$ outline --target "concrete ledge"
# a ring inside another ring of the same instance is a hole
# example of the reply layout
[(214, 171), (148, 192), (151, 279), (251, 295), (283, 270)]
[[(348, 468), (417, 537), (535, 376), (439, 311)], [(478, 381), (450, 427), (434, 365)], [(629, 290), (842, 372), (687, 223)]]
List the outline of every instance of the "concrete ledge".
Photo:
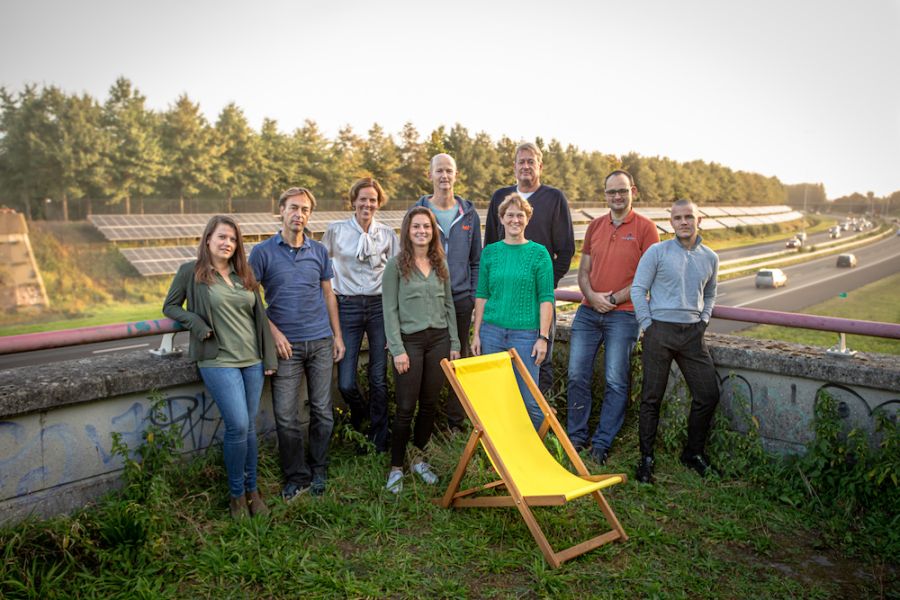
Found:
[(900, 356), (860, 353), (850, 358), (838, 357), (827, 355), (822, 348), (771, 340), (756, 340), (744, 337), (718, 334), (708, 334), (709, 347), (718, 368), (734, 367), (774, 373), (784, 376), (821, 380), (848, 385), (868, 387), (889, 392), (900, 392)]
[(152, 355), (146, 350), (133, 351), (47, 364), (36, 367), (23, 367), (0, 371), (0, 419), (86, 402), (179, 385), (199, 382), (200, 378), (195, 363), (183, 356), (161, 358)]

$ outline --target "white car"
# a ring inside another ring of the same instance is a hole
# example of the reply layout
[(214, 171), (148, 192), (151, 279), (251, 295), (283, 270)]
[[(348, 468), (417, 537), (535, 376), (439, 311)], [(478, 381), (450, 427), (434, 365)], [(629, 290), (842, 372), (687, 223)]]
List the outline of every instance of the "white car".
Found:
[(759, 288), (767, 287), (776, 288), (785, 286), (787, 282), (787, 276), (781, 269), (773, 268), (767, 268), (765, 269), (760, 269), (756, 275), (755, 282), (756, 287)]

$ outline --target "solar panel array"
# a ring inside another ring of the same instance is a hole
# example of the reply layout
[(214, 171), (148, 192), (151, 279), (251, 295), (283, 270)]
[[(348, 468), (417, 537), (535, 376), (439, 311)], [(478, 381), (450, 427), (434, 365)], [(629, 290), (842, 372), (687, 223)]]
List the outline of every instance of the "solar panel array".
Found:
[[(197, 240), (213, 214), (152, 214), (148, 215), (90, 215), (89, 220), (109, 241), (120, 242), (155, 240)], [(802, 218), (802, 214), (787, 206), (713, 207), (705, 206), (699, 209), (703, 217), (702, 228), (707, 230), (786, 222)], [(175, 273), (180, 265), (196, 257), (196, 245), (184, 246), (119, 248), (122, 254), (142, 276), (165, 275)], [(281, 225), (278, 216), (265, 213), (241, 213), (232, 215), (238, 221), (245, 236), (271, 236), (279, 230)], [(350, 218), (350, 211), (323, 211), (314, 213), (307, 227), (315, 238), (321, 238), (330, 223)], [(575, 239), (583, 239), (590, 221), (609, 212), (605, 207), (576, 209), (572, 214)], [(673, 230), (669, 222), (669, 209), (639, 206), (636, 211), (652, 220), (661, 231), (671, 234)], [(406, 210), (387, 211), (378, 212), (378, 220), (398, 232)], [(477, 209), (483, 225), (486, 221), (487, 209)], [(244, 244), (248, 254), (254, 244)]]
[[(143, 276), (166, 275), (175, 273), (182, 264), (197, 257), (197, 246), (178, 246), (172, 247), (120, 248), (120, 252), (138, 271)], [(254, 244), (244, 243), (245, 252), (249, 254)]]
[[(110, 241), (130, 241), (184, 239), (199, 238), (213, 214), (150, 214), (146, 215), (89, 215), (90, 222)], [(279, 229), (279, 222), (277, 216), (266, 213), (240, 213), (232, 215), (240, 225), (244, 235), (271, 235)]]

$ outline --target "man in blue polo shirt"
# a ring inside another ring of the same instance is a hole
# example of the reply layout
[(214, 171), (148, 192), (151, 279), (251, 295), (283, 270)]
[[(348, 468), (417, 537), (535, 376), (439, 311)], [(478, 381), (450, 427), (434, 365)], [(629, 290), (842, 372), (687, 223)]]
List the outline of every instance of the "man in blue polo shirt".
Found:
[[(304, 188), (292, 187), (281, 194), (278, 204), (283, 225), (281, 231), (253, 248), (248, 260), (265, 292), (267, 312), (279, 359), (278, 369), (272, 380), (273, 407), (281, 466), (285, 483), (281, 496), (289, 502), (308, 489), (313, 495), (323, 495), (326, 486), (328, 450), (334, 422), (331, 389), (333, 364), (343, 358), (344, 352), (336, 299), (332, 289), (333, 269), (325, 247), (304, 233), (316, 203), (313, 193)], [(298, 396), (305, 377), (308, 392), (309, 422), (309, 461), (304, 450), (304, 423)]]

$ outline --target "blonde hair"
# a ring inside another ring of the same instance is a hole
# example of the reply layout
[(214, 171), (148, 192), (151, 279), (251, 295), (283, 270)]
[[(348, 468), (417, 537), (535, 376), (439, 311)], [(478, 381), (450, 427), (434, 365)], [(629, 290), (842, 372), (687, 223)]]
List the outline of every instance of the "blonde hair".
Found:
[(504, 217), (509, 208), (514, 206), (520, 209), (525, 213), (527, 218), (530, 220), (533, 213), (533, 209), (530, 203), (519, 194), (514, 192), (505, 197), (498, 207), (498, 215), (501, 220)]

